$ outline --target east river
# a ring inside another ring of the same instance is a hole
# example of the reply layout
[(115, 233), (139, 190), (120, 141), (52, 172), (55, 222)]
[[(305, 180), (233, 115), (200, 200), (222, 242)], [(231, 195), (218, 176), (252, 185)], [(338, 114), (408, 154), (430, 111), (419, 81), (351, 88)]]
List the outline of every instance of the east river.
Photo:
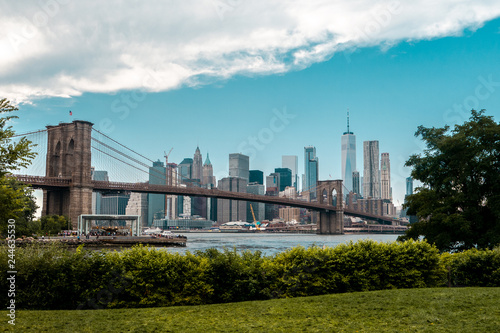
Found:
[(260, 251), (265, 255), (272, 255), (297, 246), (302, 246), (306, 248), (315, 245), (321, 247), (325, 246), (332, 247), (351, 241), (355, 242), (359, 240), (370, 239), (379, 242), (392, 242), (396, 240), (398, 236), (397, 234), (357, 234), (335, 235), (300, 234), (288, 233), (230, 233), (212, 232), (196, 233), (183, 233), (187, 238), (187, 246), (181, 248), (177, 247), (161, 248), (167, 251), (183, 253), (187, 251), (193, 252), (199, 250), (205, 250), (209, 248), (215, 248), (219, 250), (236, 248), (237, 252), (246, 250), (255, 251)]

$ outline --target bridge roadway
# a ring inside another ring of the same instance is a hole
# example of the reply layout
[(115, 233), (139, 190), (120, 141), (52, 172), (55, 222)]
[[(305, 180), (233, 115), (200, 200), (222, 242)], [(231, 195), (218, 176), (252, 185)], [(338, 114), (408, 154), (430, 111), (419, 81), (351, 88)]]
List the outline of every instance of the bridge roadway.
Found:
[[(337, 209), (331, 205), (304, 201), (283, 197), (259, 195), (247, 193), (224, 191), (216, 189), (207, 189), (196, 187), (183, 187), (163, 185), (156, 185), (144, 183), (130, 183), (99, 181), (92, 180), (89, 186), (95, 191), (126, 191), (144, 193), (153, 193), (171, 195), (193, 196), (202, 197), (213, 197), (222, 199), (239, 200), (288, 206), (328, 212), (337, 211)], [(46, 189), (69, 188), (72, 182), (70, 177), (52, 177), (21, 175), (14, 175), (17, 180), (31, 185), (33, 188)], [(394, 219), (389, 217), (375, 215), (344, 208), (344, 214), (356, 217), (373, 220), (386, 224), (391, 224)]]

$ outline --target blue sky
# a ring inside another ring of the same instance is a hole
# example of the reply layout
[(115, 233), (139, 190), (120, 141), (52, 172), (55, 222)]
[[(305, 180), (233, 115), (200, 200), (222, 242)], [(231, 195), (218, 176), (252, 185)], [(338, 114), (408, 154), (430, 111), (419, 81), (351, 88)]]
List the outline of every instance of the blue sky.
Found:
[[(380, 151), (390, 153), (393, 194), (397, 204), (402, 202), (409, 169), (403, 166), (410, 154), (422, 152), (422, 142), (413, 136), (418, 126), (440, 126), (460, 123), (467, 119), (471, 108), (484, 109), (498, 121), (500, 114), (500, 8), (491, 1), (464, 2), (459, 6), (448, 0), (435, 7), (433, 13), (396, 2), (381, 1), (371, 10), (363, 10), (340, 1), (345, 6), (320, 9), (321, 2), (296, 7), (277, 1), (247, 3), (240, 1), (209, 1), (210, 15), (199, 8), (194, 12), (176, 4), (180, 18), (167, 23), (147, 24), (136, 29), (139, 36), (132, 34), (134, 26), (119, 20), (127, 15), (118, 13), (115, 23), (104, 15), (98, 15), (85, 25), (77, 20), (73, 32), (62, 29), (74, 13), (83, 9), (61, 0), (56, 14), (34, 4), (30, 12), (12, 5), (3, 12), (26, 17), (38, 28), (38, 36), (18, 42), (8, 30), (0, 39), (18, 47), (17, 51), (0, 58), (0, 93), (18, 103), (21, 110), (13, 128), (20, 133), (67, 121), (79, 119), (91, 121), (97, 129), (150, 158), (164, 160), (163, 153), (173, 147), (169, 161), (178, 163), (193, 155), (198, 144), (205, 158), (208, 151), (218, 180), (228, 174), (228, 153), (241, 152), (251, 155), (250, 168), (263, 170), (267, 175), (281, 165), (281, 155), (298, 155), (300, 175), (303, 171), (304, 146), (314, 145), (317, 149), (321, 179), (341, 179), (340, 138), (346, 127), (346, 111), (350, 109), (351, 129), (357, 137), (357, 169), (362, 173), (362, 143), (366, 140), (380, 140)], [(46, 25), (38, 24), (35, 18), (40, 11), (49, 18)], [(371, 18), (372, 26), (354, 24), (364, 15)], [(198, 21), (181, 21), (182, 16), (197, 17)], [(356, 19), (354, 23), (341, 18), (343, 13)], [(258, 15), (261, 8), (268, 8), (267, 15)], [(19, 50), (23, 48), (31, 54), (22, 56)], [(138, 16), (155, 15), (150, 10)], [(174, 33), (162, 35), (161, 30)]]

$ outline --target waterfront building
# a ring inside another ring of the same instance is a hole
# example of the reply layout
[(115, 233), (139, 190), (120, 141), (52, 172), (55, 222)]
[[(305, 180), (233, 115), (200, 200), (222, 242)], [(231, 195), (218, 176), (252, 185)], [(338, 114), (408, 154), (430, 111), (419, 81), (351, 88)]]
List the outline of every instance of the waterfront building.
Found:
[(244, 179), (248, 184), (249, 178), (249, 156), (238, 153), (234, 153), (229, 155), (229, 177), (238, 177)]
[[(148, 193), (148, 217), (147, 226), (151, 226), (155, 218), (160, 218), (165, 216), (165, 194)], [(166, 168), (163, 162), (157, 161), (153, 162), (153, 166), (149, 168), (149, 184), (162, 185), (166, 185), (166, 174), (167, 176)]]
[(319, 165), (319, 161), (317, 156), (316, 158), (316, 148), (312, 146), (307, 146), (309, 147), (304, 147), (304, 153), (305, 173), (304, 178), (305, 176), (304, 186), (302, 190), (305, 191), (311, 191), (309, 196), (311, 200), (316, 198), (316, 188), (318, 177)]
[(288, 168), (275, 168), (275, 173), (279, 174), (279, 192), (283, 191), (287, 187), (291, 187), (292, 185), (292, 171)]
[(341, 158), (342, 178), (344, 185), (349, 191), (353, 191), (353, 182), (352, 174), (356, 169), (356, 136), (350, 131), (349, 122), (349, 112), (347, 115), (347, 131), (342, 134), (341, 139)]
[(372, 198), (375, 199), (380, 199), (380, 187), (379, 154), (379, 141), (364, 141), (363, 145), (364, 151), (363, 150), (364, 162), (363, 187), (363, 197), (366, 199)]
[(263, 171), (259, 170), (250, 170), (249, 173), (249, 183), (257, 183), (263, 185), (264, 185), (264, 182)]
[(381, 156), (381, 163), (380, 170), (381, 176), (380, 180), (381, 184), (381, 198), (383, 199), (392, 200), (391, 191), (390, 167), (390, 162), (389, 153), (382, 153)]
[(284, 208), (279, 208), (279, 218), (285, 221), (285, 222), (289, 222), (293, 221), (300, 222), (301, 218), (301, 212), (300, 208), (292, 207), (282, 207)]
[[(247, 206), (245, 201), (232, 200), (224, 199), (217, 199), (217, 220), (218, 224), (233, 221), (245, 221), (247, 218)], [(240, 192), (247, 193), (247, 185), (248, 183), (246, 179), (238, 177), (225, 177), (218, 181), (218, 189), (225, 191)]]
[(291, 170), (292, 176), (292, 182), (291, 186), (296, 187), (294, 188), (298, 189), (299, 182), (298, 177), (298, 156), (294, 155), (283, 155), (282, 158), (282, 168), (287, 168)]
[(189, 217), (190, 218), (171, 219), (167, 219), (163, 218), (154, 220), (153, 226), (161, 229), (174, 230), (179, 229), (183, 230), (198, 229), (210, 229), (214, 225), (214, 221), (201, 218)]

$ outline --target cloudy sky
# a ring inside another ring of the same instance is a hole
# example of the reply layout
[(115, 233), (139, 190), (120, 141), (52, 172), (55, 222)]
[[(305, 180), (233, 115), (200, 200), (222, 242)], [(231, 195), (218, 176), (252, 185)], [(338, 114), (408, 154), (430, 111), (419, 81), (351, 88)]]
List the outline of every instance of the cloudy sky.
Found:
[(252, 155), (251, 167), (269, 173), (281, 165), (281, 155), (299, 155), (299, 173), (303, 168), (303, 146), (317, 146), (321, 179), (340, 178), (340, 137), (345, 130), (346, 110), (351, 112), (351, 130), (357, 135), (358, 169), (362, 172), (362, 141), (379, 139), (381, 152), (389, 152), (391, 156), (394, 198), (401, 201), (404, 194), (404, 179), (411, 172), (402, 166), (407, 157), (423, 148), (413, 135), (418, 125), (435, 126), (464, 122), (471, 108), (484, 109), (498, 121), (500, 97), (500, 18), (500, 6), (496, 0), (386, 1), (294, 1), (262, 0), (104, 1), (42, 0), (38, 1), (0, 1), (0, 95), (18, 103), (21, 110), (15, 129), (20, 132), (43, 128), (49, 124), (80, 119), (92, 121), (96, 128), (153, 159), (163, 158), (163, 151), (174, 147), (170, 160), (178, 163), (185, 157), (191, 157), (198, 144), (203, 154), (209, 153), (219, 179), (227, 173), (228, 153), (240, 152)]

